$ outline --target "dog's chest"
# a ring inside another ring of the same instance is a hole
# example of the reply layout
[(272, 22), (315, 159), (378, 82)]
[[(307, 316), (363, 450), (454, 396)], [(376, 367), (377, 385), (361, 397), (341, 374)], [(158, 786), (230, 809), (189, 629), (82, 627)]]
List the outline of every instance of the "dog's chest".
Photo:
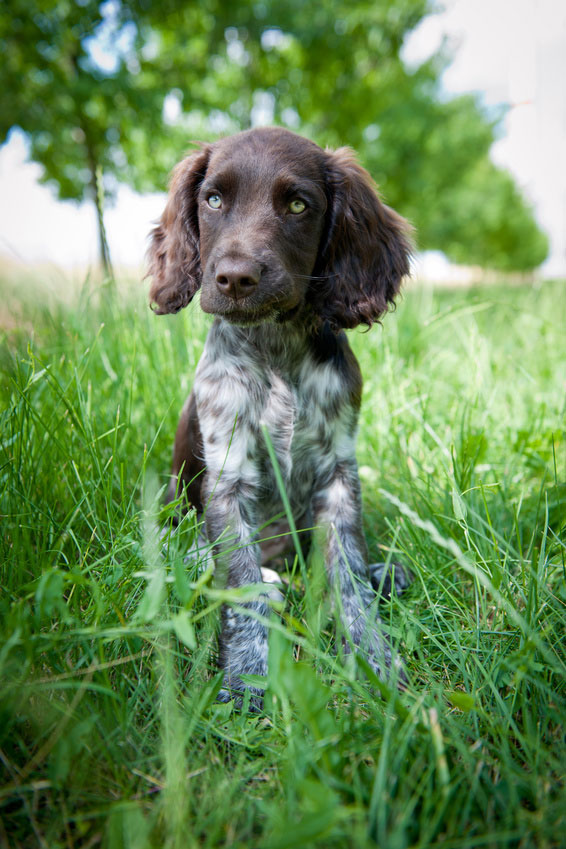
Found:
[(198, 369), (195, 389), (206, 464), (213, 474), (221, 470), (224, 480), (251, 483), (256, 490), (261, 511), (267, 519), (281, 510), (280, 485), (282, 481), (295, 512), (303, 511), (311, 495), (315, 479), (342, 449), (345, 439), (348, 443), (348, 453), (355, 424), (355, 414), (340, 370), (332, 359), (321, 362), (304, 346), (296, 350), (290, 346), (274, 347), (240, 344), (236, 346), (233, 337), (219, 336), (220, 327), (207, 341), (207, 347)]
[[(260, 421), (263, 438), (258, 448), (266, 498), (270, 504), (266, 512), (280, 500), (278, 476), (283, 482), (291, 504), (303, 509), (311, 494), (315, 478), (331, 460), (336, 440), (342, 428), (345, 406), (341, 381), (332, 364), (321, 365), (308, 358), (302, 364), (299, 371), (291, 374), (271, 369), (266, 370), (266, 389)], [(280, 476), (274, 470), (274, 457)]]
[(306, 466), (310, 466), (310, 456), (317, 439), (317, 423), (320, 419), (317, 408), (305, 386), (300, 382), (275, 371), (267, 370), (264, 395), (260, 419), (260, 424), (265, 442), (268, 456), (272, 466), (274, 454), (285, 482), (291, 482), (293, 473), (299, 472)]

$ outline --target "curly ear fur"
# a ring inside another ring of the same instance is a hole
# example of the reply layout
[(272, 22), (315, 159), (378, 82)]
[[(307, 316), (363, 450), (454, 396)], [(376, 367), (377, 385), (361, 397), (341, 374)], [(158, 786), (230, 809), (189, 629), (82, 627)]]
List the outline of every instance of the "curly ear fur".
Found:
[(327, 188), (329, 199), (329, 216), (315, 275), (327, 279), (316, 286), (315, 307), (321, 317), (328, 320), (334, 327), (351, 328), (361, 324), (371, 325), (385, 313), (399, 291), (402, 278), (409, 273), (409, 261), (411, 252), (410, 225), (394, 211), (381, 202), (370, 175), (356, 162), (354, 152), (348, 148), (341, 148), (334, 152), (328, 151)]
[(167, 204), (159, 223), (153, 230), (148, 255), (148, 274), (153, 277), (150, 293), (150, 304), (157, 314), (175, 313), (189, 304), (200, 286), (201, 276), (197, 200), (198, 190), (206, 171), (210, 152), (210, 145), (203, 145), (199, 150), (192, 153), (179, 163), (173, 171)]

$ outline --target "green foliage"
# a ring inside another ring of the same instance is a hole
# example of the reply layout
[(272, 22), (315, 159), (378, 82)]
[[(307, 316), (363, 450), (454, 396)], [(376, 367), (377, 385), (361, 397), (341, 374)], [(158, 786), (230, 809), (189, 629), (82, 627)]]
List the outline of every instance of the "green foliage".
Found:
[[(168, 170), (181, 145), (187, 142), (172, 130), (168, 135), (163, 132), (162, 108), (167, 86), (153, 62), (150, 35), (136, 4), (101, 2), (94, 0), (78, 3), (13, 0), (0, 16), (0, 42), (4, 59), (0, 73), (3, 106), (0, 119), (0, 141), (4, 139), (12, 126), (18, 125), (30, 135), (31, 156), (43, 165), (45, 180), (55, 185), (61, 198), (82, 200), (88, 193), (95, 167), (100, 166), (107, 178), (106, 191), (112, 194), (117, 179), (141, 188), (148, 185), (143, 162), (139, 166), (134, 155), (139, 152), (140, 137), (153, 142), (162, 135), (160, 144), (152, 144), (153, 155), (161, 164), (161, 175)], [(198, 13), (186, 17), (192, 28), (184, 47), (191, 57), (194, 77), (203, 74), (207, 65), (202, 55), (206, 46), (206, 15)]]
[(565, 829), (565, 541), (564, 322), (563, 284), (454, 293), (410, 292), (380, 330), (350, 334), (366, 380), (358, 449), (371, 558), (391, 557), (410, 567), (415, 580), (403, 596), (381, 606), (384, 624), (407, 660), (408, 690), (398, 694), (376, 686), (335, 651), (334, 626), (320, 557), (312, 557), (306, 589), (298, 575), (271, 625), (269, 686), (264, 713), (258, 717), (214, 701), (221, 683), (214, 659), (218, 608), (224, 600), (242, 601), (243, 594), (216, 589), (207, 566), (208, 547), (183, 562), (198, 531), (194, 515), (160, 542), (157, 533), (159, 488), (166, 484), (172, 435), (203, 344), (208, 321), (195, 307), (162, 320), (151, 314), (140, 291), (84, 288), (78, 299), (44, 305), (44, 293), (33, 279), (2, 289), (2, 301), (18, 328), (3, 333), (0, 436), (0, 725), (2, 842), (13, 845), (133, 847), (271, 847), (556, 846)]
[[(509, 174), (499, 169), (486, 157), (477, 163), (455, 186), (449, 202), (446, 194), (439, 194), (435, 213), (429, 225), (432, 231), (431, 243), (440, 248), (443, 244), (445, 252), (457, 262), (468, 263), (505, 271), (531, 268), (543, 262), (548, 252), (548, 241), (545, 235), (533, 226), (533, 216)], [(459, 237), (463, 228), (467, 234), (467, 244), (463, 245)]]
[(429, 11), (427, 2), (409, 0), (399, 3), (351, 3), (329, 0), (312, 13), (310, 6), (277, 3), (269, 13), (270, 27), (261, 36), (244, 24), (232, 36), (246, 53), (247, 63), (241, 73), (241, 94), (229, 111), (241, 126), (260, 90), (269, 96), (275, 122), (300, 129), (320, 144), (338, 147), (346, 142), (357, 150), (389, 203), (409, 218), (415, 226), (420, 249), (439, 249), (456, 261), (502, 269), (531, 269), (543, 263), (549, 246), (510, 176), (492, 164), (488, 156), (499, 115), (488, 118), (475, 97), (463, 96), (447, 100), (441, 93), (440, 76), (450, 59), (442, 51), (416, 69), (408, 70), (399, 53), (405, 38)]
[[(400, 56), (405, 38), (431, 9), (428, 0), (367, 1), (323, 0), (313, 7), (295, 0), (231, 3), (226, 0), (208, 0), (199, 4), (170, 0), (154, 3), (47, 0), (14, 0), (0, 12), (1, 85), (0, 142), (14, 125), (23, 128), (31, 139), (31, 156), (44, 167), (44, 179), (57, 187), (60, 197), (80, 200), (90, 193), (94, 200), (97, 168), (105, 175), (105, 192), (110, 198), (120, 180), (142, 191), (165, 188), (168, 173), (193, 138), (210, 138), (220, 133), (249, 127), (254, 109), (263, 104), (267, 117), (331, 146), (348, 144), (357, 149), (390, 203), (416, 224), (419, 247), (441, 249), (457, 261), (504, 269), (531, 269), (543, 262), (548, 245), (511, 178), (487, 159), (495, 128), (473, 97), (443, 98), (439, 79), (448, 59), (442, 51), (416, 69), (407, 69)], [(167, 120), (164, 103), (177, 103), (180, 119)], [(106, 66), (96, 58), (103, 47)], [(102, 209), (99, 203), (99, 224), (102, 232)]]

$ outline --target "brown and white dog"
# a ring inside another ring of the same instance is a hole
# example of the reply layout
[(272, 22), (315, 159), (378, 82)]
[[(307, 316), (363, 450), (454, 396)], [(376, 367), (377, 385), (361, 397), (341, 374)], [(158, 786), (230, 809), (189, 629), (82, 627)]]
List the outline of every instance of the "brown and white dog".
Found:
[[(200, 146), (175, 168), (166, 209), (152, 235), (150, 251), (151, 301), (157, 314), (174, 313), (188, 304), (199, 290), (202, 310), (215, 316), (177, 431), (169, 500), (184, 487), (188, 501), (204, 516), (207, 537), (215, 546), (215, 559), (230, 588), (262, 582), (259, 528), (284, 512), (265, 439), (266, 430), (282, 474), (296, 526), (326, 528), (326, 561), (329, 579), (339, 593), (341, 614), (349, 643), (361, 651), (382, 678), (391, 664), (391, 650), (380, 632), (373, 585), (381, 579), (378, 566), (370, 572), (362, 526), (360, 491), (355, 450), (362, 381), (360, 370), (343, 330), (363, 324), (371, 326), (393, 303), (403, 277), (409, 272), (410, 245), (408, 224), (381, 201), (370, 178), (347, 147), (332, 152), (281, 128), (260, 128)], [(262, 597), (237, 610), (225, 606), (220, 644), (226, 686), (219, 697), (241, 699), (244, 674), (267, 675), (267, 599)], [(404, 584), (403, 572), (397, 568), (398, 588)], [(257, 702), (262, 691), (251, 687)]]

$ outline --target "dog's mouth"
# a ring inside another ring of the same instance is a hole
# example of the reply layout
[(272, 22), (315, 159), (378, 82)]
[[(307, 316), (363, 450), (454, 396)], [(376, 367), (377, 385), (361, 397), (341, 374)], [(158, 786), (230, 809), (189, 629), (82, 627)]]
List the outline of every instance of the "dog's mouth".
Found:
[(200, 300), (202, 311), (214, 315), (236, 325), (248, 326), (262, 323), (268, 321), (284, 321), (289, 317), (296, 315), (303, 303), (303, 293), (294, 287), (284, 286), (285, 290), (279, 292), (255, 290), (250, 296), (239, 298), (227, 297), (211, 286), (203, 285)]
[(222, 318), (232, 324), (240, 326), (251, 326), (263, 323), (275, 319), (278, 311), (271, 309), (246, 309), (232, 308), (228, 310), (223, 310), (215, 309), (212, 313), (216, 316)]
[(281, 306), (262, 309), (243, 309), (217, 310), (204, 310), (235, 325), (248, 327), (269, 322), (280, 324), (293, 319), (301, 311), (302, 303), (297, 303), (295, 306), (282, 308)]

